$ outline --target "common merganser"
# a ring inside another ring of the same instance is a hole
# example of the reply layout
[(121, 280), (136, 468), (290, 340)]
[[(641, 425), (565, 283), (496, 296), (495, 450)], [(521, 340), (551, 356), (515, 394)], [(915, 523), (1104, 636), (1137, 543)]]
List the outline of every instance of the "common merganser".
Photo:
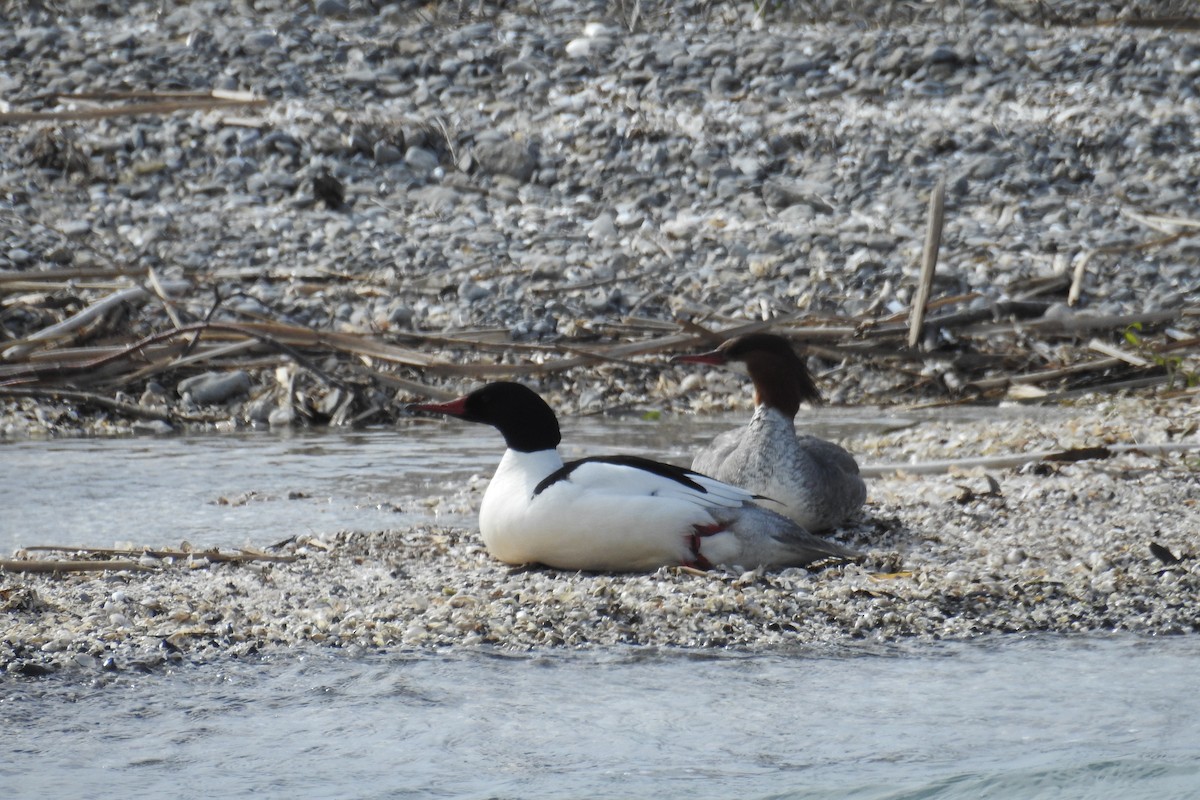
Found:
[[(814, 436), (796, 434), (794, 419), (802, 401), (820, 402), (821, 396), (804, 362), (785, 339), (774, 334), (756, 333), (729, 339), (712, 352), (674, 357), (676, 362), (724, 365), (734, 362), (744, 363), (753, 383), (756, 408), (747, 426), (721, 434), (694, 458), (691, 468), (751, 491), (773, 501), (786, 516), (810, 531), (820, 531), (836, 526), (861, 507), (866, 499), (866, 489), (854, 457), (842, 447)], [(763, 502), (769, 508), (777, 508), (770, 502)]]
[(599, 456), (564, 463), (556, 449), (562, 437), (555, 413), (536, 392), (518, 383), (496, 381), (450, 402), (409, 405), (409, 409), (434, 412), (497, 427), (508, 446), (483, 497), (478, 522), (487, 550), (498, 560), (512, 564), (535, 563), (562, 569), (597, 571), (646, 571), (675, 564), (707, 569), (715, 564), (760, 565), (803, 565), (828, 558), (853, 559), (859, 555), (836, 543), (813, 536), (783, 516), (756, 504), (752, 493), (684, 468), (631, 455)]

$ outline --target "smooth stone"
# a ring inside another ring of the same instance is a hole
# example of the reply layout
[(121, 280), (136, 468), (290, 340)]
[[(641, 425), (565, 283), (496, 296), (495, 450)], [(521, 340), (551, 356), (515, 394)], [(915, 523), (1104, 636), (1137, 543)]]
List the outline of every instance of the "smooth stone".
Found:
[(582, 37), (571, 40), (567, 43), (564, 49), (566, 55), (572, 58), (586, 58), (591, 54), (593, 45), (593, 39), (589, 37)]
[(72, 238), (77, 238), (85, 235), (91, 232), (92, 226), (90, 221), (83, 219), (65, 221), (59, 227), (60, 232), (66, 236)]
[(373, 157), (376, 163), (382, 165), (386, 165), (399, 162), (405, 158), (404, 154), (400, 150), (389, 143), (381, 141), (376, 143), (373, 149)]
[(157, 419), (140, 419), (134, 421), (131, 426), (134, 432), (143, 434), (162, 435), (173, 433), (175, 429), (170, 423), (165, 420)]
[(588, 227), (588, 235), (591, 240), (603, 243), (613, 242), (617, 237), (617, 232), (615, 222), (613, 216), (609, 213), (605, 212), (595, 219)]
[(269, 423), (270, 415), (276, 408), (274, 399), (269, 392), (250, 403), (246, 410), (246, 416), (247, 420), (253, 423)]
[(538, 168), (538, 158), (528, 144), (524, 144), (514, 139), (507, 138), (494, 138), (478, 142), (475, 147), (473, 155), (482, 170), (490, 175), (505, 175), (522, 182), (528, 182)]
[(252, 385), (250, 375), (244, 371), (239, 370), (231, 373), (221, 372), (211, 372), (191, 377), (180, 382), (177, 389), (179, 396), (190, 395), (192, 401), (200, 405), (217, 404), (222, 403), (235, 396), (249, 391)]
[(43, 258), (48, 262), (61, 265), (69, 264), (74, 260), (74, 252), (71, 248), (64, 246), (59, 246), (47, 251), (43, 254)]
[(270, 31), (258, 31), (246, 35), (242, 40), (242, 48), (245, 53), (249, 55), (257, 55), (262, 54), (276, 46), (278, 39), (277, 35)]
[(316, 11), (319, 16), (326, 17), (345, 17), (350, 15), (350, 6), (343, 0), (319, 0), (316, 5)]
[(76, 665), (84, 669), (97, 670), (101, 668), (101, 661), (94, 656), (84, 653), (78, 653), (73, 656), (73, 660)]
[(458, 287), (457, 292), (459, 299), (469, 303), (474, 303), (488, 298), (492, 296), (493, 292), (489, 289), (476, 283), (465, 281)]
[(439, 166), (439, 160), (437, 154), (430, 150), (422, 147), (412, 146), (407, 149), (404, 156), (405, 162), (414, 170), (423, 173), (430, 173)]
[(763, 185), (762, 191), (763, 201), (772, 209), (782, 209), (797, 205), (804, 205), (822, 214), (832, 214), (835, 209), (826, 198), (832, 197), (833, 187), (809, 181), (777, 180), (768, 180)]
[(388, 321), (392, 326), (405, 327), (411, 327), (415, 312), (412, 307), (405, 305), (397, 305), (392, 308), (387, 317)]
[(6, 254), (11, 263), (18, 266), (22, 266), (33, 261), (35, 257), (33, 253), (23, 248), (17, 247), (9, 250)]
[(360, 88), (374, 88), (378, 82), (378, 73), (370, 69), (359, 69), (344, 74), (344, 80), (351, 85)]

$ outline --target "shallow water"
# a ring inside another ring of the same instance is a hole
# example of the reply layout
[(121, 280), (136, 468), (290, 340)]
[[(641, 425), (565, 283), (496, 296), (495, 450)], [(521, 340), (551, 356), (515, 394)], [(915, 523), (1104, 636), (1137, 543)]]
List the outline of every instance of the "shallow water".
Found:
[(263, 662), (222, 664), (82, 683), (65, 675), (36, 680), (0, 679), (0, 782), (10, 797), (170, 797), (541, 798), (644, 796), (667, 798), (855, 798), (859, 800), (914, 798), (1192, 798), (1200, 788), (1200, 707), (1195, 690), (1200, 638), (1164, 640), (1094, 639), (1008, 640), (895, 649), (762, 655), (658, 653), (626, 649), (603, 653), (408, 655), (397, 653), (352, 657), (319, 651)]
[[(498, 433), (486, 426), (421, 419), (396, 430), (292, 432), (260, 432), (221, 436), (174, 436), (121, 439), (0, 440), (0, 473), (7, 496), (0, 524), (0, 554), (33, 544), (108, 547), (118, 543), (163, 547), (177, 546), (184, 540), (198, 547), (266, 546), (295, 535), (400, 527), (434, 519), (447, 524), (474, 525), (472, 517), (436, 515), (416, 499), (453, 494), (472, 474), (491, 475), (504, 447)], [(705, 419), (624, 420), (582, 419), (564, 421), (564, 458), (607, 452), (628, 452), (688, 464), (693, 445), (743, 421), (733, 417)], [(903, 420), (822, 410), (819, 429), (830, 435), (903, 424)]]
[[(499, 797), (548, 798), (625, 796), (890, 800), (905, 798), (1189, 798), (1200, 795), (1200, 696), (1195, 690), (1200, 638), (1012, 638), (967, 643), (763, 654), (657, 652), (628, 648), (586, 653), (548, 652), (511, 656), (479, 651), (421, 654), (396, 651), (352, 654), (312, 648), (260, 660), (177, 667), (148, 675), (69, 671), (36, 680), (0, 675), (0, 784), (6, 797)], [(268, 544), (298, 533), (388, 527), (431, 519), (412, 499), (451, 491), (473, 473), (489, 473), (500, 453), (495, 433), (479, 426), (423, 423), (397, 431), (1, 443), (0, 457), (9, 499), (0, 523), (0, 550), (49, 542), (106, 546), (120, 540), (165, 546), (187, 539), (198, 545)], [(725, 419), (694, 422), (574, 420), (565, 424), (569, 456), (615, 450), (656, 455), (685, 464), (691, 446), (735, 422)], [(851, 429), (891, 422), (833, 416), (826, 421)], [(252, 493), (248, 503), (219, 504)], [(473, 519), (440, 520), (471, 526)]]

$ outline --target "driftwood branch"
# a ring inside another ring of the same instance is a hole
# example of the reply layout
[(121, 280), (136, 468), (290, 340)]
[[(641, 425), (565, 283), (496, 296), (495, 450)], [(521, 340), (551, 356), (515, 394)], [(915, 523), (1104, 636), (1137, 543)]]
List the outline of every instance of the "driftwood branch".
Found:
[(269, 102), (265, 99), (248, 93), (215, 90), (204, 93), (182, 93), (168, 94), (144, 93), (120, 95), (60, 95), (59, 100), (135, 99), (147, 102), (133, 102), (111, 107), (97, 107), (78, 109), (43, 111), (16, 111), (0, 112), (0, 124), (15, 124), (44, 121), (78, 121), (153, 114), (169, 114), (181, 111), (210, 110), (226, 107), (261, 107)]
[(88, 560), (40, 560), (0, 559), (0, 571), (32, 573), (78, 572), (93, 571), (151, 571), (152, 567), (144, 566), (135, 561), (119, 560), (92, 561)]
[(195, 550), (100, 548), (47, 545), (23, 547), (18, 555), (31, 552), (60, 552), (78, 555), (101, 556), (95, 559), (0, 559), (0, 571), (32, 573), (88, 572), (101, 571), (153, 571), (166, 565), (144, 563), (130, 558), (174, 559), (193, 567), (202, 562), (240, 564), (256, 562), (289, 563), (299, 559), (300, 555), (276, 555), (253, 549), (243, 549), (236, 552), (221, 552), (217, 550)]
[(907, 343), (909, 348), (915, 348), (919, 342), (923, 331), (926, 309), (931, 293), (944, 223), (945, 177), (939, 179), (932, 192), (929, 203), (929, 213), (919, 282), (913, 299)]
[(900, 473), (905, 474), (937, 474), (959, 469), (983, 468), (988, 469), (1006, 469), (1039, 462), (1056, 463), (1069, 463), (1083, 460), (1106, 459), (1120, 454), (1137, 453), (1152, 455), (1180, 452), (1200, 452), (1200, 442), (1194, 443), (1152, 444), (1117, 444), (1068, 450), (1043, 450), (1024, 453), (939, 460), (914, 463), (887, 463), (863, 466), (859, 472), (865, 477), (877, 477)]
[(147, 291), (139, 286), (134, 286), (116, 292), (89, 306), (66, 320), (38, 331), (0, 352), (0, 358), (7, 359), (19, 358), (32, 350), (39, 343), (63, 337), (83, 327), (124, 303), (142, 303), (150, 297)]
[[(1199, 304), (1135, 314), (1090, 314), (1061, 304), (1070, 287), (1078, 293), (1091, 253), (1077, 257), (1074, 275), (1010, 286), (1009, 299), (983, 304), (977, 292), (932, 297), (944, 207), (944, 186), (939, 183), (930, 197), (930, 215), (920, 281), (910, 307), (895, 313), (866, 312), (853, 318), (795, 312), (762, 322), (729, 318), (691, 298), (695, 320), (664, 320), (647, 311), (582, 324), (579, 335), (541, 342), (515, 342), (507, 328), (477, 328), (424, 332), (360, 332), (317, 330), (272, 318), (269, 308), (254, 314), (230, 308), (220, 295), (201, 309), (193, 295), (186, 307), (170, 283), (144, 267), (134, 272), (145, 286), (79, 284), (82, 278), (118, 279), (130, 270), (62, 269), (0, 272), (0, 298), (8, 307), (28, 305), (32, 313), (14, 319), (42, 320), (40, 328), (0, 344), (0, 396), (50, 398), (97, 407), (123, 416), (176, 422), (211, 421), (104, 395), (115, 388), (136, 395), (148, 379), (207, 370), (268, 370), (296, 363), (323, 386), (337, 386), (347, 396), (331, 398), (315, 416), (322, 420), (354, 420), (400, 409), (364, 394), (371, 385), (411, 396), (448, 397), (457, 394), (459, 380), (522, 379), (577, 369), (667, 369), (665, 354), (712, 344), (740, 334), (772, 328), (819, 358), (889, 373), (892, 396), (939, 396), (945, 403), (1006, 397), (1021, 400), (1060, 396), (1075, 391), (1111, 391), (1153, 385), (1191, 386), (1200, 379)], [(159, 330), (138, 340), (109, 329), (114, 311), (124, 303), (145, 305), (151, 299)], [(389, 289), (359, 276), (316, 272), (277, 277), (322, 286), (334, 281), (371, 294)], [(1200, 233), (1196, 221), (1144, 216), (1137, 220), (1172, 237)], [(221, 281), (261, 280), (259, 271), (224, 270)], [(59, 292), (91, 302), (75, 314), (64, 310)], [(144, 98), (114, 94), (75, 100), (134, 102)], [(297, 408), (306, 414), (316, 406), (299, 397)], [(311, 391), (312, 381), (297, 381), (299, 394)], [(1160, 246), (1167, 237), (1124, 248)], [(107, 335), (103, 343), (91, 343), (102, 327)], [(559, 291), (583, 291), (582, 284)]]
[(185, 414), (171, 411), (160, 407), (138, 405), (119, 401), (99, 394), (53, 387), (38, 387), (8, 386), (0, 385), (0, 396), (53, 399), (64, 400), (97, 407), (132, 418), (159, 420), (171, 423), (185, 422), (202, 424), (216, 422), (220, 419)]
[(174, 558), (173, 559), (200, 558), (213, 562), (293, 562), (299, 559), (300, 555), (280, 555), (267, 553), (257, 550), (240, 549), (232, 553), (213, 550), (143, 548), (105, 548), (56, 545), (38, 545), (20, 548), (25, 552), (62, 552), (115, 557), (137, 557), (148, 556), (158, 559)]

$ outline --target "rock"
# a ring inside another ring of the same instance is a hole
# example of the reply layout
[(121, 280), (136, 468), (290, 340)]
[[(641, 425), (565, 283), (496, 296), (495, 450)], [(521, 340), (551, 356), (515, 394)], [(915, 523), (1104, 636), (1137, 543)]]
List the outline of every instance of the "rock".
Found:
[(239, 370), (232, 372), (209, 372), (186, 379), (180, 382), (177, 389), (180, 396), (189, 396), (193, 402), (199, 405), (206, 405), (223, 403), (235, 396), (248, 392), (251, 387), (251, 379), (247, 372)]
[(273, 31), (262, 30), (248, 33), (243, 37), (241, 43), (243, 51), (249, 55), (260, 55), (275, 47), (278, 41), (277, 35)]
[(91, 222), (85, 219), (65, 221), (59, 225), (59, 230), (66, 236), (73, 238), (78, 238), (86, 235), (91, 232), (92, 228)]
[(512, 138), (502, 137), (491, 137), (476, 144), (473, 155), (481, 170), (490, 175), (505, 175), (522, 182), (529, 181), (538, 167), (538, 159), (532, 148), (528, 145)]
[(387, 142), (380, 141), (375, 144), (373, 150), (373, 156), (376, 163), (382, 165), (386, 165), (396, 163), (404, 159), (406, 155), (397, 148)]
[(10, 263), (19, 267), (28, 265), (36, 259), (33, 253), (23, 248), (17, 247), (7, 251), (6, 256)]
[(416, 172), (424, 174), (430, 173), (437, 168), (439, 161), (437, 154), (432, 151), (422, 147), (412, 146), (407, 149), (404, 156), (405, 162)]
[(271, 411), (268, 417), (268, 422), (271, 427), (290, 427), (295, 421), (295, 413), (291, 405), (289, 404), (277, 407)]
[(829, 203), (833, 196), (833, 187), (812, 181), (768, 180), (763, 184), (762, 195), (767, 206), (774, 209), (784, 209), (801, 203), (822, 214), (831, 214), (836, 209)]
[(588, 225), (588, 237), (594, 241), (605, 243), (611, 242), (617, 238), (617, 232), (615, 222), (612, 214), (606, 212), (599, 216)]
[(133, 431), (140, 434), (161, 435), (169, 434), (175, 432), (174, 428), (168, 421), (157, 419), (141, 419), (133, 421), (132, 425)]
[(350, 6), (343, 0), (318, 0), (316, 7), (316, 11), (318, 15), (324, 17), (342, 18), (350, 16)]

